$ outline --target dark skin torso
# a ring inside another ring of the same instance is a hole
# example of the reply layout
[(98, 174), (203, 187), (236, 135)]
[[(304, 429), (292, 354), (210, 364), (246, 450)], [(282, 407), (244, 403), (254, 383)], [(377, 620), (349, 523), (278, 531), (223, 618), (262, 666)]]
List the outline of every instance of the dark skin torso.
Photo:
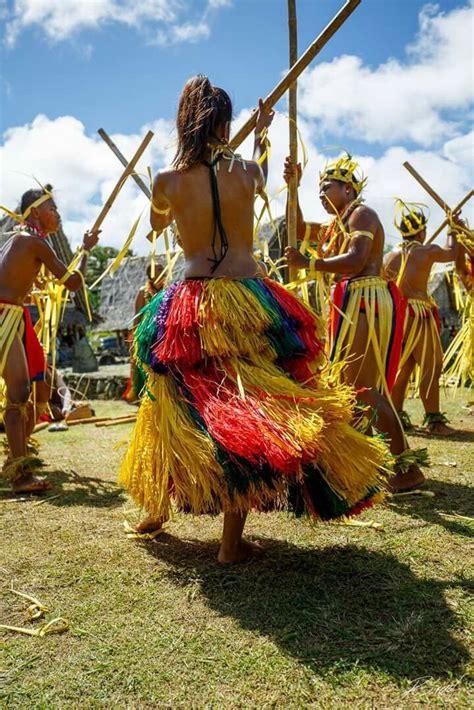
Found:
[(383, 259), (383, 253), (385, 237), (383, 227), (375, 211), (364, 205), (359, 205), (348, 217), (346, 228), (349, 233), (359, 230), (372, 232), (374, 239), (362, 235), (352, 237), (345, 253), (339, 256), (324, 259), (324, 270), (330, 272), (353, 277), (380, 276)]
[[(185, 171), (170, 170), (159, 173), (155, 179), (153, 195), (154, 204), (161, 210), (171, 206), (171, 213), (167, 217), (151, 212), (152, 226), (159, 232), (175, 218), (185, 258), (185, 277), (220, 276), (235, 278), (249, 278), (261, 273), (253, 254), (253, 234), (254, 214), (253, 210), (255, 194), (264, 188), (264, 178), (256, 162), (246, 160), (246, 171), (241, 162), (235, 161), (232, 171), (228, 173), (229, 160), (221, 160), (217, 175), (223, 224), (226, 232), (229, 248), (226, 256), (215, 271), (211, 272), (213, 254), (211, 246), (214, 227), (214, 217), (209, 174), (209, 168), (204, 165), (197, 165)], [(220, 240), (216, 229), (218, 248)]]
[[(424, 244), (412, 240), (413, 244), (409, 249), (403, 272), (399, 286), (403, 296), (407, 298), (428, 300), (428, 283), (432, 267), (435, 263), (452, 261), (456, 255), (454, 240), (450, 240), (447, 245), (443, 247), (433, 244), (422, 245)], [(399, 248), (388, 254), (385, 259), (385, 271), (388, 278), (392, 280), (396, 279), (402, 266), (402, 250)]]
[[(57, 278), (61, 278), (65, 272), (65, 266), (58, 260), (53, 251), (44, 239), (24, 233), (20, 233), (10, 238), (0, 249), (0, 300), (7, 301), (20, 305), (25, 302), (34, 284), (43, 263), (50, 272)], [(82, 282), (78, 274), (72, 274), (65, 283), (70, 290), (76, 290), (80, 287)]]
[[(370, 232), (374, 235), (372, 240), (369, 236), (360, 235), (354, 236), (350, 239), (345, 253), (340, 255), (316, 260), (315, 267), (317, 271), (323, 271), (349, 277), (379, 276), (382, 268), (384, 243), (385, 238), (383, 227), (375, 211), (364, 205), (359, 205), (351, 213), (345, 223), (346, 232), (365, 231)], [(300, 254), (298, 250), (288, 247), (286, 253), (290, 262), (298, 268), (309, 268), (309, 259)], [(318, 241), (322, 225), (312, 222), (310, 239)], [(304, 223), (301, 218), (302, 226), (298, 234), (304, 234)]]

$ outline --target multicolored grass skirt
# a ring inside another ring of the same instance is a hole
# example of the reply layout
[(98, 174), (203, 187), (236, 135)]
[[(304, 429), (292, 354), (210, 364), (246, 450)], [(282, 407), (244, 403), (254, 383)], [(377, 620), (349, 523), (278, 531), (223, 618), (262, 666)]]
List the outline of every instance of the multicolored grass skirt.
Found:
[(353, 389), (331, 383), (326, 375), (317, 373), (325, 355), (316, 331), (317, 317), (286, 289), (270, 279), (213, 279), (186, 280), (172, 285), (147, 305), (135, 334), (135, 358), (147, 375), (146, 392), (119, 479), (137, 503), (153, 516), (168, 517), (172, 500), (179, 509), (199, 514), (277, 509), (288, 509), (324, 520), (356, 514), (381, 497), (387, 448), (382, 441), (361, 434), (350, 425), (356, 403)]

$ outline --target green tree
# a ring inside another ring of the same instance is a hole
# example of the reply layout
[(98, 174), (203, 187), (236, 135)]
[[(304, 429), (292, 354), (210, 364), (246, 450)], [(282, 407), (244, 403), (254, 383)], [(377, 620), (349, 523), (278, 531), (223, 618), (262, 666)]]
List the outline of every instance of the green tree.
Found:
[[(95, 282), (105, 270), (110, 260), (116, 257), (120, 251), (114, 247), (98, 245), (92, 248), (88, 261), (86, 279), (86, 284), (89, 286)], [(96, 288), (89, 292), (90, 301), (94, 310), (98, 308), (100, 304), (101, 287), (101, 283)], [(128, 250), (125, 257), (134, 256), (133, 250)]]

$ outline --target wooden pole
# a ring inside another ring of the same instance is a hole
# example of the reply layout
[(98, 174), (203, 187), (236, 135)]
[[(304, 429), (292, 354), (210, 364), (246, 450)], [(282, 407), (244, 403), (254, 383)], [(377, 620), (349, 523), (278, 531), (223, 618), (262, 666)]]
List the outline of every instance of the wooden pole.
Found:
[[(474, 194), (474, 190), (470, 190), (466, 195), (456, 206), (453, 210), (453, 214), (456, 215), (462, 208), (471, 198)], [(437, 236), (442, 232), (449, 223), (449, 219), (445, 219), (441, 225), (435, 230), (426, 243), (428, 244), (432, 243)]]
[[(117, 157), (124, 167), (128, 167), (129, 163), (116, 145), (108, 135), (104, 129), (100, 128), (98, 131), (99, 134)], [(136, 183), (151, 202), (152, 194), (149, 188), (139, 176), (134, 173), (133, 172), (132, 177)], [(151, 231), (146, 235), (146, 239), (151, 242), (153, 241), (153, 231)]]
[[(100, 128), (98, 131), (98, 133), (108, 146), (124, 167), (128, 167), (129, 163), (116, 145), (104, 129)], [(151, 200), (152, 195), (150, 190), (144, 182), (141, 177), (133, 173), (132, 177), (136, 183), (147, 197), (147, 198)]]
[(432, 198), (444, 211), (448, 212), (451, 210), (447, 204), (422, 177), (408, 161), (404, 161), (403, 165)]
[[(297, 210), (298, 188), (298, 178), (296, 174), (288, 183), (287, 233), (286, 243), (290, 246), (297, 247)], [(297, 124), (297, 83), (296, 79), (289, 89), (289, 141), (290, 157), (293, 165), (296, 165), (298, 161)], [(290, 69), (297, 63), (297, 29), (296, 0), (288, 0), (288, 19), (289, 41), (289, 65)], [(295, 280), (297, 276), (297, 271), (294, 267), (290, 267), (288, 271), (288, 279), (290, 282)], [(282, 247), (286, 246), (282, 243)]]
[[(272, 108), (310, 63), (353, 12), (362, 0), (348, 0), (337, 14), (304, 53), (272, 91), (264, 100), (264, 105), (266, 109)], [(255, 128), (257, 116), (256, 110), (230, 141), (230, 146), (235, 150), (245, 139), (251, 132)]]
[(133, 173), (135, 167), (154, 135), (152, 131), (148, 131), (148, 132), (140, 145), (132, 159), (123, 172), (102, 209), (93, 226), (91, 231), (95, 231), (99, 229), (111, 208), (112, 205), (123, 186), (128, 176)]
[[(408, 161), (404, 161), (403, 165), (407, 170), (441, 208), (447, 213), (451, 212), (450, 208), (447, 204), (424, 179)], [(472, 189), (452, 211), (452, 214), (459, 212), (463, 205), (471, 198), (474, 193)], [(447, 218), (440, 227), (434, 232), (426, 243), (429, 245), (448, 224)]]
[(107, 420), (102, 421), (95, 424), (96, 427), (107, 427), (114, 426), (120, 424), (132, 422), (136, 421), (137, 417), (137, 413), (126, 417), (114, 418), (110, 418)]

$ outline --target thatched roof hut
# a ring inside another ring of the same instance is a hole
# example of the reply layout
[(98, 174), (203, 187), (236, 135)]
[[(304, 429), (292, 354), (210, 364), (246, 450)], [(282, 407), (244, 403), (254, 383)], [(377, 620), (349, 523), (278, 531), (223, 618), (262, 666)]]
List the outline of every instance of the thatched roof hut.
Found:
[(452, 283), (448, 273), (448, 269), (444, 267), (432, 273), (428, 286), (429, 295), (435, 300), (438, 307), (441, 319), (444, 319), (447, 325), (457, 325), (459, 321), (459, 316), (455, 304), (455, 298)]
[[(286, 220), (285, 216), (280, 216), (275, 219), (273, 223), (267, 222), (260, 225), (258, 231), (258, 238), (261, 243), (265, 242), (268, 243), (269, 255), (272, 261), (275, 261), (283, 255), (283, 250), (287, 240)], [(257, 242), (254, 247), (259, 249), (259, 243)]]
[[(146, 284), (146, 268), (150, 261), (150, 256), (134, 256), (124, 258), (120, 266), (113, 276), (106, 276), (101, 283), (101, 297), (99, 309), (99, 322), (94, 329), (99, 332), (108, 331), (119, 331), (128, 329), (134, 316), (135, 301), (139, 290)], [(183, 257), (179, 258), (173, 271), (173, 281), (181, 278), (184, 266)], [(159, 266), (166, 267), (166, 256), (162, 254), (156, 256), (155, 260)]]

